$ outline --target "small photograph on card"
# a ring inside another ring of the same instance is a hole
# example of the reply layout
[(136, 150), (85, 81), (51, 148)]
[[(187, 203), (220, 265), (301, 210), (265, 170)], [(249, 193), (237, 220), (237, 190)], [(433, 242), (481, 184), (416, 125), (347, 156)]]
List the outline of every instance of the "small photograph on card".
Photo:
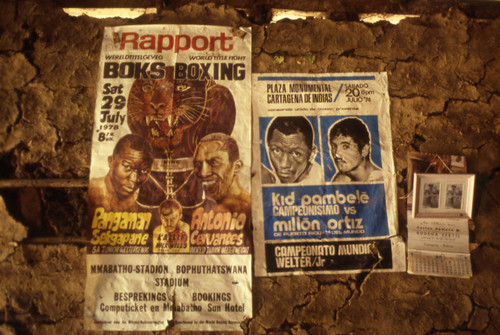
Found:
[(439, 183), (426, 183), (424, 185), (423, 208), (431, 208), (435, 209), (439, 208), (440, 185)]
[(463, 184), (448, 184), (447, 187), (445, 208), (448, 209), (460, 209), (462, 208), (463, 192)]

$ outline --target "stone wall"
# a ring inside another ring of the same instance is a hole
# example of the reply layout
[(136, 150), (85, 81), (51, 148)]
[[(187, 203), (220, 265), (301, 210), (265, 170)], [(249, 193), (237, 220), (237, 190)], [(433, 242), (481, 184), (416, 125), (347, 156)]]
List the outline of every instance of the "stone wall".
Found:
[(67, 16), (56, 2), (20, 0), (2, 3), (0, 17), (0, 137), (0, 179), (8, 181), (23, 179), (73, 179), (72, 187), (1, 187), (0, 192), (6, 205), (0, 204), (0, 334), (52, 334), (83, 333), (83, 312), (85, 269), (86, 190), (77, 182), (88, 178), (93, 116), (101, 38), (104, 25), (179, 23), (253, 26), (253, 72), (335, 72), (384, 71), (388, 72), (394, 156), (397, 174), (401, 234), (405, 237), (406, 154), (410, 150), (466, 155), (470, 172), (477, 176), (474, 219), (471, 229), (473, 279), (462, 279), (375, 273), (259, 278), (254, 279), (254, 317), (241, 324), (245, 334), (332, 334), (339, 333), (418, 334), (475, 333), (498, 334), (500, 330), (500, 226), (498, 216), (500, 209), (500, 20), (497, 15), (477, 17), (476, 11), (444, 7), (441, 1), (434, 11), (430, 7), (418, 18), (405, 19), (396, 26), (385, 22), (366, 24), (351, 15), (329, 15), (330, 19), (287, 20), (270, 24), (267, 6), (253, 7), (246, 11), (228, 5), (183, 1), (182, 5), (163, 8), (160, 14), (133, 20), (77, 18)]

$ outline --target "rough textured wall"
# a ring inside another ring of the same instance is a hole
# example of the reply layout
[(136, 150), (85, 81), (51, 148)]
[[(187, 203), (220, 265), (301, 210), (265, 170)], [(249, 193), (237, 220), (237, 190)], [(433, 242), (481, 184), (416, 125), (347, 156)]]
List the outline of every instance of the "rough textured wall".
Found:
[[(259, 278), (254, 279), (254, 318), (243, 323), (244, 334), (307, 334), (364, 333), (395, 334), (500, 333), (500, 173), (500, 18), (476, 19), (455, 8), (405, 20), (397, 26), (382, 22), (372, 25), (353, 20), (329, 20), (283, 21), (271, 25), (230, 7), (193, 3), (165, 10), (159, 15), (135, 20), (75, 18), (66, 15), (52, 2), (20, 0), (2, 3), (0, 18), (0, 145), (0, 179), (39, 178), (88, 178), (92, 124), (101, 36), (104, 25), (162, 23), (185, 23), (253, 26), (253, 72), (320, 72), (388, 71), (394, 156), (397, 174), (401, 233), (405, 237), (406, 152), (412, 150), (466, 155), (471, 173), (477, 173), (474, 222), (470, 237), (477, 247), (472, 253), (474, 277), (469, 280), (408, 275), (404, 273), (306, 276)], [(85, 227), (86, 188), (5, 188), (0, 191), (7, 206), (0, 205), (0, 334), (59, 334), (84, 332), (82, 321), (85, 273), (85, 250), (81, 241)]]

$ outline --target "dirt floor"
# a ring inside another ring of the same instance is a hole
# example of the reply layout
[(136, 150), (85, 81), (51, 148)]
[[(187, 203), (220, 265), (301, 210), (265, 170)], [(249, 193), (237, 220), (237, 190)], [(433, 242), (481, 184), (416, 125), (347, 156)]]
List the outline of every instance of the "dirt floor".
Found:
[[(234, 6), (202, 2), (184, 2), (176, 7), (165, 7), (160, 14), (131, 20), (72, 17), (65, 14), (57, 2), (20, 0), (2, 3), (0, 17), (0, 137), (0, 180), (48, 178), (82, 180), (88, 179), (93, 117), (101, 40), (104, 25), (166, 23), (210, 24), (253, 27), (253, 72), (388, 72), (393, 149), (398, 184), (400, 233), (406, 240), (407, 151), (466, 155), (470, 173), (476, 174), (476, 188), (471, 236), (473, 278), (464, 279), (415, 276), (404, 273), (373, 273), (255, 278), (253, 283), (254, 317), (241, 324), (244, 334), (449, 334), (500, 334), (500, 17), (489, 9), (490, 3), (472, 8), (438, 6), (421, 11), (421, 16), (403, 20), (397, 26), (384, 21), (372, 24), (361, 22), (352, 12), (334, 13), (328, 4), (319, 9), (330, 11), (327, 19), (287, 20), (269, 23), (270, 7), (260, 4), (241, 10), (248, 3), (233, 1)], [(83, 308), (85, 279), (86, 187), (46, 188), (1, 188), (0, 224), (0, 334), (83, 334)], [(398, 8), (393, 0), (390, 8)]]

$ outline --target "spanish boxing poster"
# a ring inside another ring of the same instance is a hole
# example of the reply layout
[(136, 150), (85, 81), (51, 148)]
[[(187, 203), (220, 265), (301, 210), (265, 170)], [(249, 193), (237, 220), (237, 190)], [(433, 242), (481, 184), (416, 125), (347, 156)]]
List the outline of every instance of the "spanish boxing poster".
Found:
[(253, 98), (253, 169), (252, 190), (255, 257), (255, 272), (256, 276), (374, 271), (405, 271), (404, 243), (398, 235), (395, 180), (389, 107), (388, 82), (386, 73), (336, 73), (332, 74), (253, 74), (252, 82)]
[(252, 316), (252, 244), (250, 180), (251, 150), (251, 28), (183, 25), (106, 26), (102, 44), (95, 110), (89, 185), (87, 271), (85, 314), (86, 325), (89, 329), (108, 330), (162, 330), (168, 327), (187, 331), (240, 330), (241, 321)]

